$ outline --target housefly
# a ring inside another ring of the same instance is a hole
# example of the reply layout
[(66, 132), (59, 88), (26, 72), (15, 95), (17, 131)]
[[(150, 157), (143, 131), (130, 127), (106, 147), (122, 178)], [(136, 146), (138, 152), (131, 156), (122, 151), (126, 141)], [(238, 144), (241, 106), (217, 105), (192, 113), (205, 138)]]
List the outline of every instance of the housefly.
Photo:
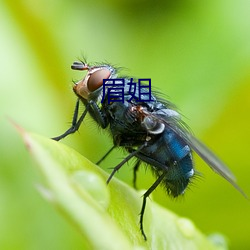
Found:
[[(234, 175), (232, 173), (221, 160), (216, 157), (207, 147), (193, 136), (182, 121), (180, 115), (176, 110), (174, 105), (167, 101), (160, 98), (155, 94), (152, 94), (150, 101), (139, 100), (139, 94), (143, 96), (144, 92), (140, 93), (136, 90), (132, 99), (131, 98), (129, 85), (124, 84), (124, 102), (119, 102), (114, 100), (108, 100), (107, 95), (108, 87), (104, 87), (104, 80), (107, 81), (114, 79), (118, 79), (118, 70), (114, 67), (108, 64), (97, 65), (91, 66), (84, 62), (74, 62), (71, 67), (74, 70), (82, 70), (87, 72), (86, 76), (73, 86), (73, 90), (78, 98), (76, 104), (71, 127), (63, 134), (52, 139), (58, 141), (78, 130), (88, 112), (98, 125), (103, 129), (108, 129), (113, 139), (113, 146), (101, 160), (103, 160), (114, 148), (119, 147), (125, 148), (128, 154), (121, 163), (115, 166), (110, 176), (107, 181), (108, 184), (115, 173), (127, 162), (132, 158), (137, 158), (134, 168), (134, 185), (136, 178), (136, 172), (142, 163), (146, 163), (152, 170), (157, 179), (143, 195), (143, 199), (140, 216), (140, 229), (145, 240), (146, 240), (146, 235), (143, 228), (143, 219), (147, 198), (155, 189), (161, 183), (171, 197), (176, 197), (183, 194), (195, 173), (194, 164), (192, 157), (192, 151), (196, 152), (213, 170), (219, 174), (229, 182), (239, 191), (244, 195), (244, 193), (236, 183)], [(84, 112), (79, 116), (79, 108), (80, 102), (84, 104), (85, 108)], [(119, 77), (119, 79), (124, 79), (125, 83), (130, 83), (129, 77)]]

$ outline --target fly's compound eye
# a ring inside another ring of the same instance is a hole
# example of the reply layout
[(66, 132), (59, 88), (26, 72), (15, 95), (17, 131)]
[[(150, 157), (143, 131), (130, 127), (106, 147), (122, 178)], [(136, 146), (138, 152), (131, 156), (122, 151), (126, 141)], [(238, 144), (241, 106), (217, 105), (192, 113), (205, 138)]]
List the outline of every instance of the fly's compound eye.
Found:
[(91, 74), (88, 80), (87, 85), (89, 91), (92, 92), (96, 90), (102, 86), (103, 84), (103, 79), (107, 79), (109, 78), (111, 74), (110, 70), (106, 69), (103, 68), (103, 69), (98, 70)]

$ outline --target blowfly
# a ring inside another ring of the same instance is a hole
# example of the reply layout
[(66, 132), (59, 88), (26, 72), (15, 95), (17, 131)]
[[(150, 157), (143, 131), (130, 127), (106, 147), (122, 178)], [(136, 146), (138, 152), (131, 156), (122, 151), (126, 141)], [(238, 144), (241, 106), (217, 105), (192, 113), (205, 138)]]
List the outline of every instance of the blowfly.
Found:
[[(77, 100), (71, 127), (63, 134), (52, 139), (58, 141), (78, 130), (87, 113), (89, 113), (96, 123), (103, 129), (108, 129), (113, 139), (113, 146), (99, 162), (105, 158), (114, 148), (119, 147), (125, 148), (128, 154), (113, 170), (107, 181), (108, 184), (116, 172), (127, 162), (132, 158), (136, 158), (136, 162), (134, 168), (134, 185), (136, 178), (136, 172), (142, 163), (146, 163), (151, 169), (156, 177), (156, 181), (150, 186), (148, 190), (144, 193), (140, 215), (140, 229), (145, 240), (146, 240), (146, 235), (143, 228), (143, 219), (147, 198), (155, 189), (161, 183), (171, 197), (176, 197), (183, 194), (189, 184), (195, 173), (194, 164), (192, 157), (192, 151), (194, 151), (216, 172), (228, 181), (239, 191), (244, 195), (242, 191), (235, 181), (235, 177), (222, 161), (215, 156), (207, 147), (193, 136), (189, 131), (182, 120), (174, 105), (168, 101), (158, 97), (156, 93), (151, 94), (149, 99), (145, 88), (131, 90), (131, 78), (125, 77), (118, 77), (118, 70), (114, 67), (108, 64), (104, 64), (91, 66), (84, 62), (79, 62), (74, 62), (71, 67), (74, 70), (82, 70), (87, 72), (86, 76), (74, 85), (73, 90), (77, 97)], [(113, 95), (108, 96), (111, 92), (109, 85), (114, 82), (116, 79), (120, 83), (124, 83), (122, 91), (122, 101), (116, 98), (122, 87), (118, 84), (113, 87)], [(83, 103), (85, 110), (79, 116), (79, 103)]]

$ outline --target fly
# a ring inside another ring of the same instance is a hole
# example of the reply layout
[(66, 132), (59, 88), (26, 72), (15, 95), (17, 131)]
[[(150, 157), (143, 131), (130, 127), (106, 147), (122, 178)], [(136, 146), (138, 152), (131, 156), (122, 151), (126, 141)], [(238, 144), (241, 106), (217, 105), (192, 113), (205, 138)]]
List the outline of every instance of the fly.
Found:
[[(98, 163), (100, 163), (115, 147), (121, 147), (125, 148), (128, 154), (121, 163), (115, 166), (107, 181), (108, 184), (116, 172), (127, 162), (132, 158), (137, 158), (134, 168), (134, 186), (136, 181), (136, 172), (142, 163), (149, 165), (156, 177), (156, 180), (143, 195), (143, 200), (140, 215), (140, 229), (145, 240), (146, 236), (143, 226), (143, 218), (146, 206), (147, 197), (152, 193), (159, 184), (163, 185), (170, 196), (175, 197), (183, 194), (189, 184), (195, 173), (194, 164), (192, 157), (192, 151), (194, 151), (216, 172), (229, 182), (240, 192), (246, 197), (244, 193), (236, 183), (236, 179), (232, 173), (222, 161), (202, 143), (198, 140), (190, 133), (181, 119), (180, 115), (176, 110), (173, 104), (152, 94), (150, 101), (139, 100), (139, 93), (137, 89), (134, 94), (135, 99), (131, 99), (129, 85), (125, 85), (124, 90), (124, 102), (108, 100), (107, 96), (108, 88), (103, 86), (104, 82), (108, 82), (114, 79), (118, 79), (118, 75), (117, 69), (108, 64), (98, 65), (91, 66), (84, 62), (74, 62), (71, 67), (74, 70), (80, 70), (87, 71), (86, 76), (74, 85), (73, 90), (78, 98), (76, 104), (71, 127), (63, 134), (52, 139), (58, 141), (78, 130), (88, 112), (98, 125), (103, 129), (108, 129), (112, 136), (114, 145)], [(80, 102), (84, 104), (85, 108), (84, 112), (79, 116), (79, 108)], [(131, 82), (128, 77), (120, 77), (126, 83)], [(142, 95), (147, 94), (142, 91)]]

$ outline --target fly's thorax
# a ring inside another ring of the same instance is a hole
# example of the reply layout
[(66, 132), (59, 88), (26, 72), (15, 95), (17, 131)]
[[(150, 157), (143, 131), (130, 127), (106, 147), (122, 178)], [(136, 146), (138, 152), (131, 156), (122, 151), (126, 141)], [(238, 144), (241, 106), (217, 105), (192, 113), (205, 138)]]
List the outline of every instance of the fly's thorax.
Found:
[(180, 119), (180, 117), (179, 113), (173, 110), (164, 108), (164, 109), (159, 110), (151, 112), (149, 112), (144, 108), (142, 108), (140, 112), (144, 114), (142, 121), (142, 127), (148, 131), (148, 133), (153, 134), (162, 134), (165, 128), (165, 123), (166, 123), (172, 119)]

